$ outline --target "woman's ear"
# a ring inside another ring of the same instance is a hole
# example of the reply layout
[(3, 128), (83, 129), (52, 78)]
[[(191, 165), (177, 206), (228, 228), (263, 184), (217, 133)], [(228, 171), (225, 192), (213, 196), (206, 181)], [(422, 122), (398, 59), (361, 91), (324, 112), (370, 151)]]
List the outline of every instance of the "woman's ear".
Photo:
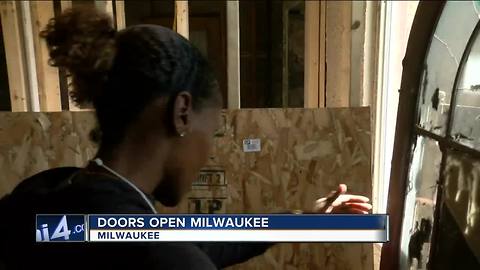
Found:
[(175, 98), (173, 104), (173, 109), (172, 120), (173, 126), (178, 136), (182, 137), (189, 133), (191, 129), (192, 106), (192, 97), (190, 93), (185, 91), (181, 91), (183, 92), (178, 93)]

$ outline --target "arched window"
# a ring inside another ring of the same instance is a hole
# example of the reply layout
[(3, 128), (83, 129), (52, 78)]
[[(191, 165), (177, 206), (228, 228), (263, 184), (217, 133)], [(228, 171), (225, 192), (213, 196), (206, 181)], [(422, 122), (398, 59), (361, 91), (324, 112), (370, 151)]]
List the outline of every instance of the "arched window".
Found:
[(404, 62), (397, 125), (388, 211), (391, 216), (391, 242), (384, 247), (382, 257), (382, 269), (480, 269), (480, 33), (480, 3), (476, 1), (420, 2), (413, 25)]

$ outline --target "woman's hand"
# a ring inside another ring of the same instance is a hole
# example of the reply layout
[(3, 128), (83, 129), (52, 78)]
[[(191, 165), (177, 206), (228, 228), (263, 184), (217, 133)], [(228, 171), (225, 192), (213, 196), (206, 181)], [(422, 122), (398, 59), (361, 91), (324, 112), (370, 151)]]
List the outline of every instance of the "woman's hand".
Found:
[(369, 202), (369, 198), (363, 196), (357, 195), (346, 194), (347, 190), (347, 186), (344, 184), (340, 184), (337, 190), (332, 192), (326, 197), (318, 199), (315, 203), (313, 210), (314, 213), (325, 214), (325, 213), (346, 214), (368, 214), (372, 207), (372, 206)]

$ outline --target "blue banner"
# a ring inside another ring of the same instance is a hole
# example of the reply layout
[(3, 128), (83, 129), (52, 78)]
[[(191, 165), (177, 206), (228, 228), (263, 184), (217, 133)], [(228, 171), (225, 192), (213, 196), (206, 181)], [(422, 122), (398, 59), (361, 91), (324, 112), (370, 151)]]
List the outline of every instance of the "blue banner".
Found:
[(385, 230), (388, 228), (388, 215), (337, 215), (301, 214), (303, 215), (291, 214), (249, 215), (242, 214), (240, 215), (89, 215), (88, 220), (90, 229), (98, 229), (102, 230), (117, 229), (130, 229), (137, 230), (141, 229), (180, 230), (249, 230), (253, 229), (274, 230)]
[(73, 215), (69, 214), (63, 215), (36, 215), (36, 242), (63, 242), (86, 241), (86, 215)]

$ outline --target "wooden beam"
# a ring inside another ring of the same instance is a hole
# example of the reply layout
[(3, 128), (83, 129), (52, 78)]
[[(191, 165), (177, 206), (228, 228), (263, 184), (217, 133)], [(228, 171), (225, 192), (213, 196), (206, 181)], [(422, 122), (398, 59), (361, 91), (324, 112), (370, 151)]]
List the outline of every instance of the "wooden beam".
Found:
[[(385, 43), (380, 41), (385, 40), (386, 12), (385, 4), (378, 2), (369, 2), (367, 5), (367, 11), (366, 42), (365, 46), (370, 48), (370, 50), (365, 50), (365, 55), (366, 65), (364, 79), (364, 89), (369, 89), (368, 104), (372, 108), (371, 112), (372, 116), (372, 130), (375, 134), (372, 138), (372, 156), (373, 160), (372, 164), (373, 190), (374, 190), (372, 199), (373, 213), (379, 213), (379, 210), (383, 210), (384, 206), (380, 197), (383, 192), (387, 179), (383, 179), (384, 173), (385, 161), (385, 151), (384, 147), (385, 129), (383, 124), (386, 116), (382, 107), (384, 91), (381, 91), (383, 83), (383, 59)], [(375, 30), (376, 37), (373, 35), (372, 30)], [(379, 16), (375, 19), (373, 16)]]
[(112, 21), (114, 18), (113, 9), (113, 5), (112, 1), (94, 1), (95, 3), (95, 7), (99, 10), (104, 12), (108, 14), (112, 17)]
[(184, 0), (176, 0), (175, 3), (175, 24), (176, 32), (183, 36), (187, 39), (189, 38), (189, 18), (188, 1)]
[(36, 62), (35, 50), (33, 32), (32, 17), (30, 3), (29, 1), (21, 1), (19, 2), (21, 13), (22, 28), (22, 32), (24, 39), (24, 44), (26, 64), (27, 78), (28, 91), (30, 100), (30, 111), (39, 112), (40, 110), (40, 106), (37, 75)]
[(283, 47), (282, 54), (282, 107), (287, 109), (289, 102), (288, 103), (289, 91), (289, 70), (288, 66), (289, 62), (289, 56), (288, 58), (289, 52), (288, 48), (289, 42), (288, 43), (289, 25), (289, 14), (290, 2), (282, 2), (282, 26), (283, 24), (282, 31), (282, 49)]
[(305, 53), (304, 60), (305, 58), (304, 69), (304, 108), (319, 108), (319, 84), (320, 86), (319, 76), (320, 56), (319, 58), (320, 50), (319, 46), (320, 38), (319, 39), (320, 31), (320, 22), (319, 18), (320, 12), (320, 1), (305, 1)]
[(29, 100), (27, 87), (25, 58), (23, 48), (23, 36), (20, 29), (21, 21), (19, 9), (17, 1), (0, 1), (1, 18), (3, 31), (3, 36), (5, 51), (10, 95), (12, 112), (29, 111)]
[(60, 2), (61, 10), (62, 12), (68, 9), (72, 8), (72, 1), (62, 0)]
[(53, 67), (48, 64), (49, 60), (49, 52), (45, 41), (40, 38), (39, 34), (48, 23), (50, 19), (54, 17), (54, 10), (53, 1), (32, 1), (30, 3), (31, 7), (33, 38), (35, 52), (38, 88), (40, 107), (41, 111), (62, 111), (59, 78), (59, 72), (57, 67)]
[(366, 1), (351, 1), (351, 17), (351, 62), (350, 91), (350, 106), (358, 107), (368, 105), (364, 103), (365, 88), (363, 88), (364, 74), (364, 57), (366, 21)]
[(320, 26), (319, 33), (319, 96), (318, 94), (319, 100), (319, 107), (326, 107), (325, 101), (326, 97), (326, 1), (321, 1), (320, 4), (320, 16), (319, 14), (320, 19), (319, 28)]
[(362, 103), (373, 108), (375, 103), (373, 101), (375, 97), (374, 93), (377, 86), (376, 76), (378, 68), (377, 65), (380, 35), (379, 27), (380, 13), (380, 2), (372, 1), (366, 1), (365, 20), (365, 34), (364, 55), (363, 84), (364, 94)]
[(115, 0), (115, 15), (116, 27), (118, 31), (119, 31), (125, 28), (126, 27), (125, 10), (125, 1), (121, 0)]
[(351, 53), (351, 29), (352, 7), (351, 1), (326, 1), (326, 61), (327, 65), (326, 86), (326, 107), (350, 107), (350, 101)]
[(228, 95), (228, 109), (239, 109), (241, 105), (240, 102), (240, 36), (239, 13), (239, 0), (226, 1), (227, 11), (226, 17), (227, 19), (227, 73)]
[(415, 111), (420, 82), (424, 65), (424, 61), (432, 35), (445, 4), (445, 1), (434, 1), (428, 2), (420, 1), (417, 10), (412, 26), (404, 59), (397, 118), (395, 133), (395, 140), (392, 161), (392, 165), (390, 177), (387, 213), (390, 213), (390, 230), (389, 234), (390, 238), (389, 242), (383, 244), (382, 248), (380, 270), (398, 269), (400, 264), (400, 248), (405, 197), (408, 184), (409, 172), (411, 157), (411, 148), (414, 136), (412, 136), (416, 122)]

